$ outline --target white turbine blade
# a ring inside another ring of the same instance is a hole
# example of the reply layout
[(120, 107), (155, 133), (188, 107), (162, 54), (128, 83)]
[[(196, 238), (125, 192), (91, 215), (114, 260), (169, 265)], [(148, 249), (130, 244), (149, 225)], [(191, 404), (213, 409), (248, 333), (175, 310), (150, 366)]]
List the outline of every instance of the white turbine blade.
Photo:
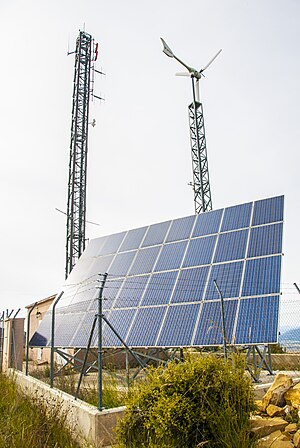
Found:
[(217, 57), (221, 52), (222, 50), (221, 48), (214, 57), (209, 61), (207, 65), (200, 70), (200, 72), (202, 72), (208, 68), (211, 64)]
[(191, 77), (191, 73), (187, 72), (179, 72), (174, 75), (179, 76)]
[(173, 58), (174, 56), (173, 52), (172, 51), (168, 45), (166, 43), (163, 38), (160, 38), (163, 44), (163, 52), (169, 57)]

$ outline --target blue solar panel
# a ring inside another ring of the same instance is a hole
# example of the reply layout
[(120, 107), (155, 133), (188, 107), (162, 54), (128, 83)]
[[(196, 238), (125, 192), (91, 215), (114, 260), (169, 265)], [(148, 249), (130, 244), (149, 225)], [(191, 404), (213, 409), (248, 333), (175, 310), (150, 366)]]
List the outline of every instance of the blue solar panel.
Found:
[(123, 240), (125, 235), (126, 235), (126, 232), (122, 232), (120, 233), (108, 236), (100, 250), (98, 255), (104, 255), (111, 254), (117, 252), (118, 249)]
[(178, 272), (176, 271), (169, 271), (171, 272), (156, 273), (152, 275), (141, 303), (142, 306), (157, 305), (165, 304), (169, 303), (170, 298), (177, 278)]
[(134, 261), (133, 265), (130, 270), (130, 275), (150, 273), (153, 269), (156, 260), (159, 252), (160, 250), (160, 246), (156, 246), (154, 247), (153, 247), (142, 249), (138, 252), (136, 259)]
[(192, 236), (192, 237), (203, 236), (217, 233), (219, 230), (221, 220), (223, 212), (223, 209), (219, 210), (218, 210), (211, 212), (204, 213), (198, 215), (197, 218), (194, 230)]
[(141, 276), (137, 277), (127, 277), (120, 291), (117, 299), (114, 305), (114, 308), (133, 307), (137, 307), (141, 299), (145, 289), (147, 283), (150, 276)]
[(240, 301), (240, 307), (238, 315), (237, 331), (235, 337), (235, 344), (252, 344), (264, 342), (274, 343), (277, 342), (278, 332), (278, 320), (279, 300), (279, 296), (270, 296), (268, 297), (252, 298)]
[(225, 209), (224, 214), (221, 230), (221, 232), (233, 230), (242, 228), (249, 227), (250, 223), (252, 207), (252, 203), (246, 203), (248, 204), (243, 204), (236, 206), (229, 207)]
[(167, 308), (166, 306), (162, 307), (140, 308), (138, 311), (132, 327), (126, 342), (130, 346), (155, 346), (156, 341), (161, 324)]
[(264, 224), (281, 221), (283, 220), (283, 211), (284, 197), (280, 196), (263, 200), (256, 201), (254, 204), (254, 209), (252, 222), (252, 226)]
[(177, 219), (173, 221), (171, 226), (167, 237), (166, 242), (170, 242), (177, 241), (189, 238), (191, 234), (192, 228), (193, 228), (196, 216), (192, 215), (194, 216), (190, 216), (182, 218)]
[(175, 346), (187, 346), (191, 345), (193, 333), (200, 306), (199, 304), (190, 304), (186, 305), (169, 306), (162, 328), (157, 345), (160, 346), (170, 347)]
[(125, 251), (139, 248), (147, 229), (147, 227), (143, 227), (141, 228), (135, 229), (128, 231), (128, 232), (120, 248), (120, 251)]
[(280, 292), (280, 280), (281, 260), (281, 256), (273, 256), (269, 257), (247, 260), (243, 285), (242, 296), (253, 296), (265, 294), (275, 294)]
[(196, 302), (201, 301), (203, 296), (204, 290), (206, 283), (209, 270), (208, 266), (203, 267), (181, 270), (179, 276), (174, 293), (172, 299), (172, 303), (189, 302)]
[[(199, 324), (198, 326), (193, 344), (202, 346), (213, 345), (221, 345), (223, 342), (223, 330), (222, 321), (221, 306), (219, 301), (212, 302), (205, 302), (202, 307)], [(226, 300), (224, 303), (224, 312), (225, 330), (227, 343), (230, 343), (232, 339), (235, 318), (238, 300)]]
[(282, 231), (283, 227), (282, 222), (278, 224), (271, 224), (267, 226), (257, 227), (252, 228), (250, 234), (250, 240), (248, 252), (248, 258), (266, 255), (275, 254), (279, 254), (282, 249)]
[(163, 243), (164, 241), (171, 222), (169, 221), (165, 222), (156, 224), (150, 226), (144, 240), (142, 244), (142, 247), (150, 246)]
[[(123, 340), (125, 339), (131, 324), (136, 311), (133, 307), (128, 309), (123, 309), (113, 310), (108, 314), (107, 318), (111, 325), (116, 329), (118, 334)], [(122, 343), (112, 330), (111, 330), (106, 323), (103, 328), (103, 344), (108, 347), (114, 347), (114, 346), (118, 347), (122, 346)]]
[[(103, 294), (103, 310), (111, 323), (130, 346), (138, 347), (214, 346), (222, 343), (220, 296), (214, 283), (216, 281), (224, 300), (226, 330), (228, 342), (235, 344), (252, 344), (277, 342), (278, 305), (280, 290), (282, 239), (283, 197), (281, 196), (177, 219), (92, 240), (68, 278), (64, 287), (64, 293), (56, 309), (56, 345), (67, 347), (82, 347), (86, 345), (93, 320), (98, 311), (99, 282), (103, 273), (108, 274)], [(43, 346), (50, 345), (51, 309), (32, 338), (31, 345)], [(103, 325), (103, 345), (109, 347), (122, 345), (106, 324)], [(96, 332), (92, 343), (97, 345)]]
[(111, 275), (118, 276), (124, 276), (127, 274), (132, 263), (136, 253), (135, 251), (130, 251), (132, 252), (126, 252), (118, 254), (116, 256), (110, 268), (110, 271)]
[(245, 258), (248, 233), (248, 229), (246, 230), (242, 230), (226, 233), (220, 234), (218, 242), (214, 259), (214, 263), (225, 261), (236, 260)]
[(239, 297), (240, 290), (244, 263), (243, 261), (236, 262), (220, 264), (213, 265), (211, 271), (209, 281), (207, 287), (205, 298), (207, 300), (215, 300), (219, 299), (219, 294), (214, 283), (214, 279), (215, 280), (222, 293), (223, 298), (234, 298)]
[(181, 265), (188, 241), (182, 241), (168, 244), (163, 246), (161, 252), (154, 270), (157, 271), (161, 271), (173, 269), (178, 269)]
[(205, 265), (211, 263), (213, 253), (216, 241), (217, 235), (209, 236), (208, 237), (192, 239), (189, 244), (185, 258), (183, 263), (183, 267), (187, 267)]

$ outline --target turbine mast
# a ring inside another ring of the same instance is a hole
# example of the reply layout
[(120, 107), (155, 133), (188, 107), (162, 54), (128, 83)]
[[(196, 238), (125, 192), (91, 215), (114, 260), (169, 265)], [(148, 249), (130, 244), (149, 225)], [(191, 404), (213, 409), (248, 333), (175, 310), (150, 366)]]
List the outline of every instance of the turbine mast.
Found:
[(199, 71), (189, 66), (176, 56), (163, 39), (161, 38), (163, 45), (163, 51), (168, 57), (176, 59), (188, 71), (183, 73), (177, 73), (178, 76), (187, 76), (191, 78), (192, 84), (192, 88), (193, 102), (188, 106), (189, 116), (190, 138), (191, 143), (192, 161), (193, 181), (192, 183), (194, 195), (194, 205), (196, 214), (212, 210), (212, 203), (209, 177), (207, 153), (203, 111), (203, 107), (200, 100), (199, 87), (199, 81), (204, 72), (216, 58), (220, 54), (221, 50)]
[(188, 106), (190, 135), (192, 161), (193, 183), (192, 182), (194, 197), (194, 206), (196, 214), (212, 210), (212, 202), (209, 176), (207, 152), (205, 132), (204, 122), (203, 107), (197, 92), (198, 87), (199, 89), (199, 80), (195, 81), (195, 77), (191, 76), (192, 82), (193, 102)]

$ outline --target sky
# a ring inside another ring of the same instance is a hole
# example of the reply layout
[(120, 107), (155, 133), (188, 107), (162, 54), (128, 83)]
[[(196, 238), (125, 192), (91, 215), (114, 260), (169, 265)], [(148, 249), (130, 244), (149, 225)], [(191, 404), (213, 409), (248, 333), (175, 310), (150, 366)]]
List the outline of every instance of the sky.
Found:
[(95, 94), (104, 97), (106, 101), (91, 103), (90, 119), (96, 119), (96, 126), (89, 129), (87, 219), (101, 225), (87, 225), (87, 235), (90, 239), (128, 229), (194, 214), (193, 193), (188, 183), (192, 180), (192, 171), (187, 108), (192, 99), (190, 79), (176, 77), (175, 72), (182, 71), (178, 62), (163, 55), (160, 37), (164, 38), (177, 56), (192, 66), (201, 69), (221, 47), (222, 53), (207, 70), (200, 86), (204, 112), (212, 200), (214, 209), (283, 194), (285, 199), (284, 253), (282, 279), (283, 299), (289, 302), (289, 307), (282, 311), (285, 321), (299, 309), (300, 298), (292, 283), (300, 281), (299, 198), (300, 135), (299, 116), (300, 92), (299, 86), (300, 72), (299, 46), (300, 36), (300, 3), (296, 0), (188, 0), (184, 2), (132, 0), (123, 1), (85, 0), (0, 0), (1, 84), (0, 126), (1, 134), (0, 194), (2, 217), (0, 223), (2, 255), (1, 259), (0, 310), (21, 308), (21, 316), (25, 306), (59, 291), (64, 281), (66, 225), (65, 216), (54, 209), (66, 210), (74, 61), (74, 55), (67, 56), (67, 50), (75, 50), (75, 41), (80, 29), (90, 33), (99, 44), (99, 56), (96, 68), (105, 72), (105, 76), (96, 76)]

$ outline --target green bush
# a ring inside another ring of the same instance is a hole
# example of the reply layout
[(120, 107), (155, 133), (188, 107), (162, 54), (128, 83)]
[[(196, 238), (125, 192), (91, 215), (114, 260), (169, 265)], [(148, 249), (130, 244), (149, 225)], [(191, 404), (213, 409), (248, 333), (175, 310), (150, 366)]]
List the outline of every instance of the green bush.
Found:
[(165, 368), (150, 369), (146, 380), (138, 384), (131, 390), (126, 403), (127, 407), (124, 418), (120, 421), (117, 430), (117, 435), (119, 446), (128, 448), (155, 447), (182, 447), (186, 448), (201, 446), (219, 448), (247, 448), (253, 445), (249, 433), (249, 414), (254, 408), (252, 386), (250, 381), (244, 374), (244, 366), (242, 360), (236, 357), (225, 363), (223, 360), (212, 355), (209, 355), (195, 359), (189, 358), (183, 363), (171, 363)]

